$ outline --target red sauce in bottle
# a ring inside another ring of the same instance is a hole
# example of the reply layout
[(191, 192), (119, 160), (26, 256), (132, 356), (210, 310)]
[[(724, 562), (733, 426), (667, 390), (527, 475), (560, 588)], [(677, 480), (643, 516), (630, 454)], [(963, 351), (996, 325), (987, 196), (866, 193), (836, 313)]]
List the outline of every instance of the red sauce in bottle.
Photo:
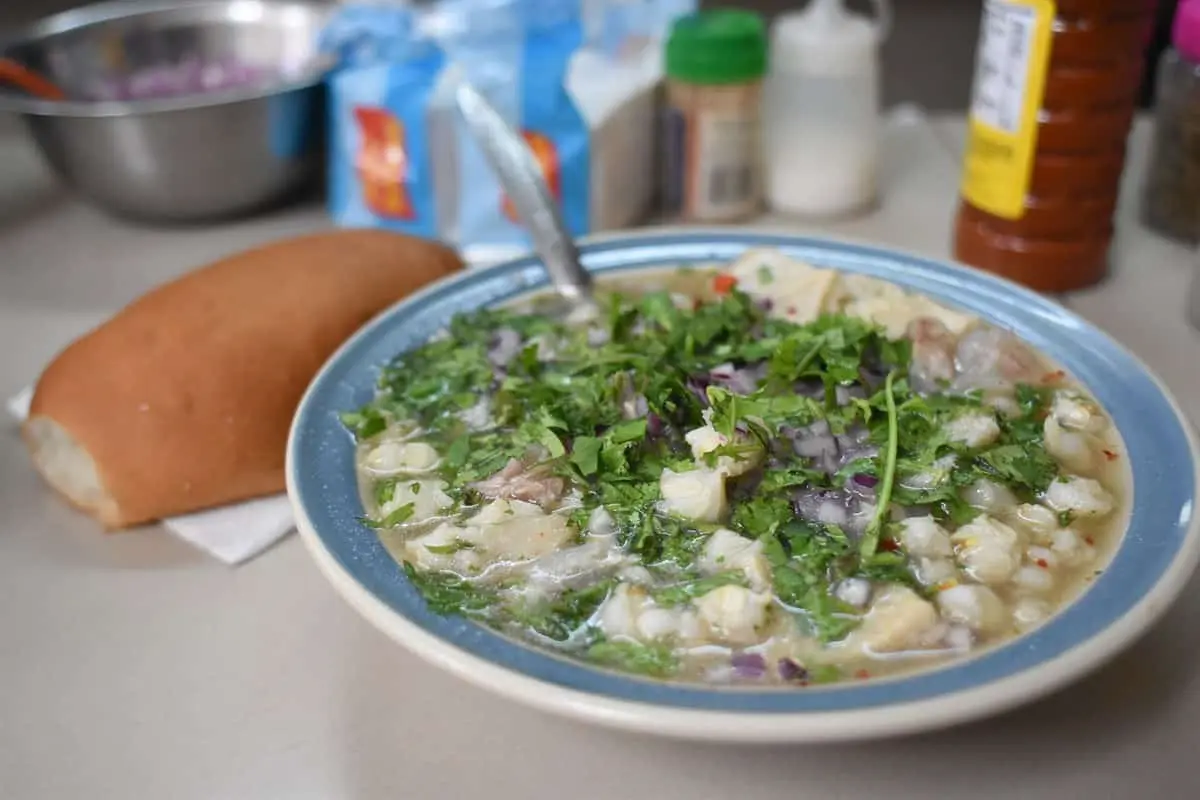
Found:
[(964, 160), (963, 197), (955, 228), (954, 253), (958, 260), (1044, 291), (1067, 291), (1099, 281), (1105, 274), (1127, 138), (1136, 106), (1143, 70), (1143, 51), (1153, 25), (1154, 2), (1134, 0), (986, 0)]

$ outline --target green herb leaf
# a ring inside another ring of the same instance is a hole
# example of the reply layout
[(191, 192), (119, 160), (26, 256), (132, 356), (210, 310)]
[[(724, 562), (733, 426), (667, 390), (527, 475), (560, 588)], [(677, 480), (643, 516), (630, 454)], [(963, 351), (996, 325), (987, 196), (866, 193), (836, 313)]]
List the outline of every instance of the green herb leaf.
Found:
[(599, 467), (599, 456), (604, 443), (600, 438), (592, 436), (580, 436), (573, 440), (571, 462), (579, 469), (582, 475), (587, 476), (595, 475)]
[(368, 518), (363, 519), (364, 524), (373, 528), (390, 528), (402, 524), (412, 517), (415, 512), (415, 504), (410, 502), (399, 507), (380, 520), (375, 520)]
[(870, 558), (877, 549), (884, 521), (889, 511), (896, 470), (899, 436), (898, 417), (894, 394), (895, 370), (887, 374), (884, 390), (887, 410), (888, 430), (886, 449), (882, 455), (881, 482), (877, 497), (875, 513), (867, 527), (861, 542), (860, 551), (863, 558)]
[(647, 645), (625, 640), (613, 641), (604, 640), (594, 644), (584, 653), (587, 659), (603, 665), (617, 668), (623, 671), (655, 677), (668, 677), (678, 669), (678, 661), (670, 649), (661, 645)]
[(664, 606), (675, 606), (680, 605), (720, 587), (730, 585), (747, 586), (744, 574), (736, 571), (728, 571), (709, 576), (695, 578), (666, 587), (656, 589), (650, 593), (655, 602)]
[(491, 608), (499, 600), (495, 590), (475, 585), (452, 573), (418, 570), (406, 561), (404, 568), (406, 575), (425, 600), (428, 607), (434, 613), (442, 615), (477, 615)]

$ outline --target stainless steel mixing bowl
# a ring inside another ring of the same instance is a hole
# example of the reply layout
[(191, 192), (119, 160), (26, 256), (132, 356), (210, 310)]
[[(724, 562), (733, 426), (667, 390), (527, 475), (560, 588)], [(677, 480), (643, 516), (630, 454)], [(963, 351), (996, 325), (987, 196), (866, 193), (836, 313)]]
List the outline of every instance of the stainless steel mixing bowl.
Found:
[[(59, 85), (71, 100), (61, 102), (38, 100), (0, 87), (0, 109), (20, 113), (44, 156), (63, 181), (97, 205), (118, 215), (149, 221), (196, 221), (235, 216), (278, 202), (320, 173), (324, 67), (317, 51), (317, 37), (330, 5), (312, 0), (180, 0), (148, 3), (125, 0), (89, 6), (49, 17), (0, 41), (0, 53), (44, 74)], [(267, 82), (174, 98), (127, 101), (87, 101), (95, 87), (153, 68), (190, 61), (206, 64), (234, 63), (272, 72)]]

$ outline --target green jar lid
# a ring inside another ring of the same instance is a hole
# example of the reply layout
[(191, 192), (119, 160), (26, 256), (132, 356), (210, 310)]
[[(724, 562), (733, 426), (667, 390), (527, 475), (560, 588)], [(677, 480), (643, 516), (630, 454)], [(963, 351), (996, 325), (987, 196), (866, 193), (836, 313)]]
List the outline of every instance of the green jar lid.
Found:
[(750, 11), (731, 9), (716, 9), (680, 17), (673, 25), (666, 46), (665, 69), (668, 78), (695, 84), (733, 84), (753, 81), (763, 77), (767, 69), (767, 36), (762, 16)]

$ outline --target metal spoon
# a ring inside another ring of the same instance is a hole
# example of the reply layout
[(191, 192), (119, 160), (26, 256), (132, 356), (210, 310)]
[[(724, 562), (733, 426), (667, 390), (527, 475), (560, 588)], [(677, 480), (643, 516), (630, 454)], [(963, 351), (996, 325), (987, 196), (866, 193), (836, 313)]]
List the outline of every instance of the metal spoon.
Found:
[(591, 276), (582, 266), (577, 248), (563, 221), (555, 201), (528, 146), (487, 100), (469, 83), (461, 81), (456, 89), (457, 106), (473, 136), (517, 211), (530, 235), (534, 250), (542, 260), (557, 292), (573, 307), (593, 305)]

